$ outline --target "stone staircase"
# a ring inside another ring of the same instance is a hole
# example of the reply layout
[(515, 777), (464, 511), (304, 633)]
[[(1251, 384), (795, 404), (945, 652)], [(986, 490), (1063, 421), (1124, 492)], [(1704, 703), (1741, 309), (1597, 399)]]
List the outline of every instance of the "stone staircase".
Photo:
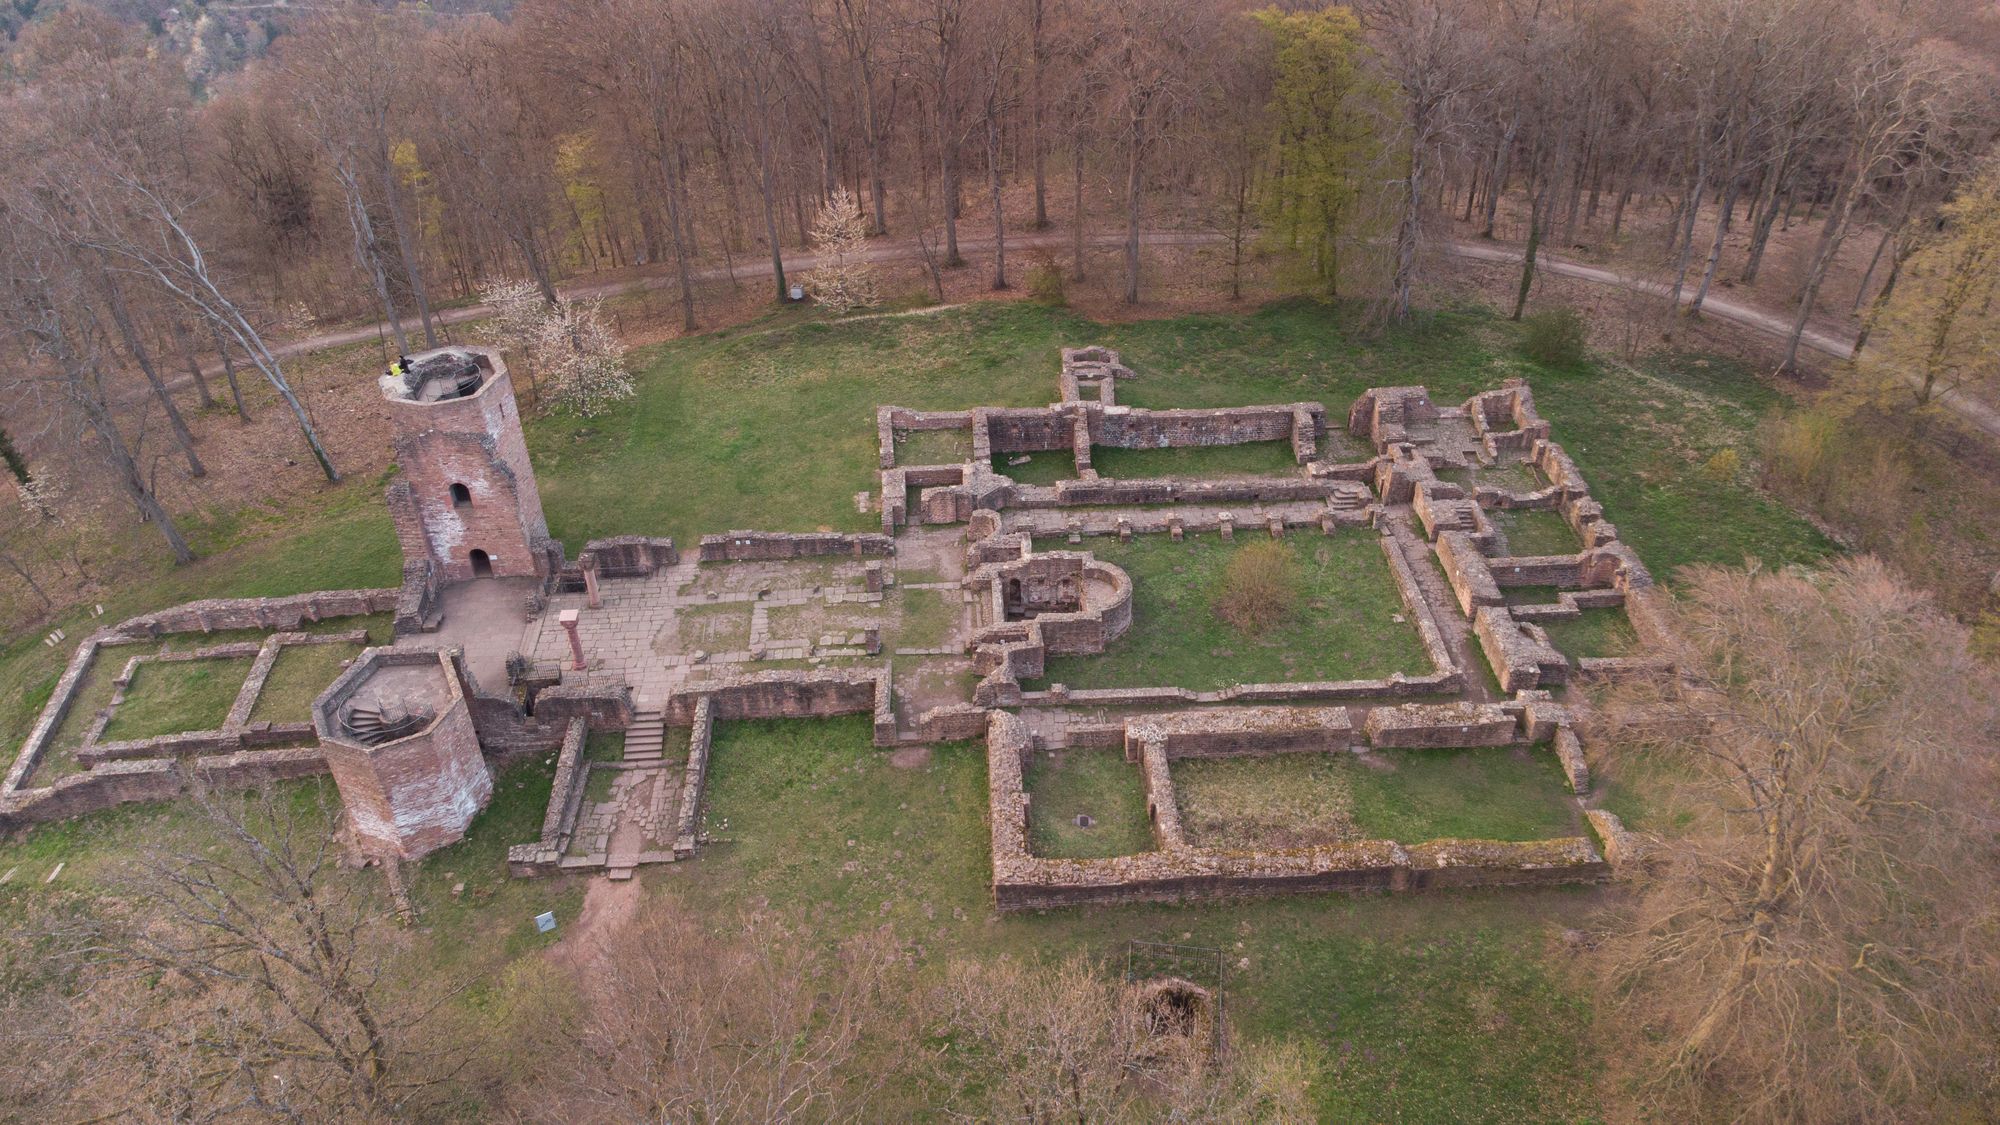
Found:
[(659, 762), (663, 759), (664, 729), (663, 714), (658, 708), (636, 711), (633, 722), (625, 734), (623, 761), (628, 764), (640, 765)]

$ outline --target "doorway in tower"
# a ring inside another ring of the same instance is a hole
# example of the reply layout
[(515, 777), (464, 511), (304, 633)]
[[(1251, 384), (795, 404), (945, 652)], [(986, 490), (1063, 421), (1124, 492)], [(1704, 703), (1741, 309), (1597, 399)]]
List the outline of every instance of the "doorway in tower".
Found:
[(493, 567), (491, 559), (487, 552), (481, 549), (473, 549), (469, 555), (472, 572), (475, 578), (493, 576)]

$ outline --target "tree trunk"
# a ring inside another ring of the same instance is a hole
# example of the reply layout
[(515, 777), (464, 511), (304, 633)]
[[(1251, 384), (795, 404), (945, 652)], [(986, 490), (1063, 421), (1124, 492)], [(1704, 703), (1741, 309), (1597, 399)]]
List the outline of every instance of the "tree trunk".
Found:
[(1723, 253), (1726, 235), (1730, 227), (1738, 189), (1737, 178), (1732, 175), (1723, 195), (1720, 207), (1717, 228), (1701, 281), (1687, 311), (1689, 318), (1698, 316), (1718, 269), (1719, 261)]
[(1542, 192), (1531, 187), (1530, 196), (1530, 212), (1528, 236), (1524, 250), (1523, 269), (1517, 293), (1516, 303), (1510, 318), (1515, 321), (1521, 320), (1532, 285), (1537, 255), (1541, 239)]
[(1125, 247), (1126, 280), (1124, 299), (1128, 305), (1137, 305), (1140, 299), (1140, 246), (1141, 202), (1143, 179), (1143, 156), (1145, 141), (1143, 115), (1134, 115), (1131, 121), (1131, 130), (1128, 154), (1127, 213), (1127, 233)]
[(995, 248), (995, 270), (992, 288), (999, 291), (1009, 288), (1005, 268), (1005, 251), (1006, 235), (1002, 201), (1002, 183), (1000, 165), (1000, 137), (995, 107), (989, 104), (986, 120), (986, 145), (993, 213)]
[(395, 230), (397, 245), (407, 280), (418, 309), (427, 349), (437, 347), (436, 333), (416, 248), (408, 230), (409, 223), (401, 200), (401, 186), (398, 182), (393, 161), (386, 149), (380, 154), (384, 192), (390, 211), (390, 220)]
[(1884, 232), (1875, 249), (1859, 283), (1850, 313), (1857, 316), (1866, 300), (1870, 282), (1887, 248), (1895, 238), (1903, 222), (1901, 211)]
[(206, 470), (197, 453), (193, 436), (153, 362), (131, 318), (118, 287), (107, 272), (100, 277), (109, 310), (127, 351), (141, 370), (154, 396), (161, 404), (177, 446), (181, 449), (192, 477), (199, 478), (206, 476)]
[(368, 271), (382, 307), (399, 355), (409, 352), (408, 340), (401, 323), (381, 260), (380, 247), (357, 182), (350, 171), (343, 166), (336, 165), (336, 175), (341, 180), (347, 205), (354, 250), (359, 264)]
[(1038, 230), (1047, 228), (1050, 224), (1047, 212), (1046, 156), (1044, 79), (1045, 53), (1044, 28), (1045, 0), (1033, 0), (1031, 7), (1031, 69), (1030, 95), (1032, 102), (1032, 154), (1035, 208), (1034, 227)]
[(1848, 183), (1843, 185), (1830, 210), (1830, 214), (1812, 263), (1802, 286), (1799, 303), (1788, 336), (1784, 357), (1778, 369), (1781, 374), (1795, 374), (1803, 336), (1829, 267), (1845, 236), (1848, 222), (1861, 191), (1860, 183)]
[(1764, 207), (1754, 224), (1745, 264), (1738, 278), (1745, 284), (1755, 283), (1770, 236), (1782, 213), (1790, 208), (1789, 193), (1782, 197), (1773, 196)]
[(1864, 318), (1850, 355), (1851, 360), (1859, 356), (1871, 336), (1874, 325), (1891, 298), (1900, 276), (1901, 269), (1910, 252), (1901, 246), (1892, 258), (1891, 267), (1880, 291), (1876, 294), (1868, 315)]
[(1705, 194), (1707, 179), (1706, 154), (1698, 158), (1693, 185), (1684, 200), (1675, 237), (1678, 250), (1675, 272), (1675, 280), (1670, 292), (1668, 305), (1671, 312), (1678, 310), (1687, 275), (1691, 265), (1693, 244), (1692, 237), (1701, 202)]
[(242, 422), (247, 423), (251, 421), (236, 374), (234, 362), (229, 350), (228, 344), (219, 325), (211, 321), (210, 325), (216, 348), (222, 364), (227, 384), (230, 390), (235, 410)]
[(1499, 200), (1505, 189), (1510, 170), (1514, 143), (1518, 128), (1518, 118), (1510, 121), (1501, 139), (1495, 154), (1492, 173), (1488, 183), (1484, 225), (1479, 237), (1486, 239), (1494, 238)]
[[(940, 167), (942, 204), (946, 239), (944, 264), (950, 268), (965, 264), (958, 246), (957, 225), (960, 201), (960, 186), (953, 141), (941, 138), (941, 162)], [(947, 132), (947, 128), (941, 127), (941, 133)]]
[(120, 486), (134, 504), (142, 519), (155, 525), (167, 542), (177, 564), (194, 562), (195, 555), (171, 516), (149, 486), (102, 398), (101, 387), (80, 387), (76, 397), (92, 430), (102, 442)]
[(1073, 280), (1081, 282), (1086, 278), (1085, 260), (1084, 207), (1083, 200), (1084, 172), (1083, 149), (1080, 138), (1075, 146), (1073, 158), (1072, 185)]
[(179, 352), (196, 390), (199, 409), (213, 409), (215, 402), (192, 344), (186, 325), (177, 318), (169, 317), (169, 326)]
[(1398, 320), (1408, 320), (1412, 312), (1412, 293), (1421, 233), (1424, 164), (1423, 155), (1428, 129), (1428, 111), (1412, 122), (1414, 141), (1412, 145), (1403, 206), (1396, 237), (1396, 260), (1393, 279), (1395, 314)]
[(787, 288), (783, 265), (781, 245), (776, 216), (776, 185), (768, 138), (760, 135), (757, 144), (760, 173), (760, 194), (762, 198), (766, 237), (769, 243), (777, 299), (782, 302), (787, 299)]

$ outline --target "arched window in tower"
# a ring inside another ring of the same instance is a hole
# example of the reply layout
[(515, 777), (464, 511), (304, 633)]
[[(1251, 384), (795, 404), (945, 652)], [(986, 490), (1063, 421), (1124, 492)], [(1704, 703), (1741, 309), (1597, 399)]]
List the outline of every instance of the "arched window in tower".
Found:
[(450, 487), (450, 494), (454, 508), (462, 508), (471, 506), (471, 495), (468, 487), (462, 483), (453, 483)]

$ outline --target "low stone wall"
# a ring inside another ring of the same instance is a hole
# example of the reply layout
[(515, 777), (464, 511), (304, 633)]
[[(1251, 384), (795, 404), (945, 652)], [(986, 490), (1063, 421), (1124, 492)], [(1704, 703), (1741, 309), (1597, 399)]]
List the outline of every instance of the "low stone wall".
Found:
[(520, 877), (556, 873), (573, 834), (580, 811), (589, 771), (583, 753), (588, 730), (583, 720), (573, 720), (567, 729), (556, 759), (551, 794), (538, 840), (510, 847), (508, 855), (509, 874)]
[(1462, 532), (1446, 532), (1438, 536), (1436, 543), (1436, 555), (1463, 612), (1470, 618), (1481, 606), (1504, 605), (1505, 598), (1480, 548), (1471, 536)]
[(897, 468), (898, 462), (895, 453), (895, 438), (898, 431), (912, 432), (950, 430), (971, 430), (973, 416), (971, 411), (920, 411), (885, 405), (877, 408), (878, 451), (879, 467), (885, 470)]
[(1428, 658), (1437, 674), (1450, 675), (1462, 672), (1417, 576), (1393, 537), (1384, 534), (1379, 540), (1400, 598), (1417, 631)]
[(1590, 773), (1583, 751), (1582, 742), (1572, 726), (1566, 724), (1557, 728), (1551, 743), (1573, 792), (1580, 795), (1589, 793), (1591, 787)]
[(1586, 837), (1567, 837), (1528, 843), (1445, 840), (1407, 846), (1388, 841), (1368, 841), (1254, 854), (1226, 854), (1181, 850), (1096, 860), (1018, 859), (995, 871), (995, 906), (1004, 911), (1091, 904), (1256, 897), (1275, 894), (1338, 891), (1391, 891), (1601, 882), (1611, 876), (1611, 865)]
[[(1311, 451), (1325, 428), (1325, 407), (1316, 401), (1290, 404), (1228, 408), (1151, 410), (1136, 408), (1112, 407), (1087, 411), (1093, 443), (1114, 448), (1208, 447), (1266, 441), (1291, 441), (1299, 464), (1311, 459)], [(1301, 432), (1308, 454), (1298, 457)]]
[(690, 717), (690, 742), (676, 818), (674, 851), (677, 858), (688, 858), (695, 851), (699, 829), (699, 814), (705, 795), (706, 770), (711, 753), (715, 712), (713, 700), (704, 696), (696, 704)]
[(975, 436), (982, 432), (986, 435), (987, 456), (1025, 452), (1072, 451), (1074, 446), (1073, 431), (1080, 408), (1080, 404), (1066, 408), (983, 408), (972, 411)]
[(924, 711), (914, 722), (913, 733), (919, 740), (946, 742), (964, 741), (982, 736), (987, 729), (989, 710), (972, 704), (949, 704)]
[(1288, 752), (1324, 752), (1348, 749), (1354, 734), (1346, 707), (1301, 708), (1244, 707), (1219, 710), (1170, 712), (1134, 718), (1125, 722), (1123, 739), (1128, 760), (1135, 760), (1140, 744), (1157, 741), (1168, 759), (1267, 755)]
[(1176, 687), (1073, 689), (1053, 684), (1045, 691), (1023, 693), (1016, 703), (1026, 705), (1097, 707), (1136, 707), (1196, 704), (1366, 701), (1383, 698), (1404, 698), (1456, 693), (1463, 690), (1465, 672), (1458, 670), (1413, 677), (1397, 673), (1385, 679), (1242, 684), (1208, 692)]
[(1179, 814), (1177, 798), (1164, 739), (1146, 739), (1139, 743), (1136, 756), (1141, 770), (1147, 797), (1148, 818), (1152, 828), (1156, 847), (1164, 851), (1187, 849), (1188, 843)]
[(564, 573), (574, 570), (580, 575), (582, 570), (595, 566), (601, 578), (639, 578), (648, 577), (679, 562), (680, 557), (673, 540), (666, 537), (620, 536), (589, 541), (572, 566), (565, 568)]
[(1477, 609), (1473, 619), (1474, 633), (1504, 691), (1513, 692), (1566, 682), (1568, 675), (1568, 658), (1547, 643), (1546, 634), (1537, 627), (1517, 621), (1506, 606), (1482, 606)]
[(888, 668), (864, 669), (784, 670), (749, 674), (700, 684), (687, 685), (670, 695), (664, 709), (665, 721), (672, 725), (691, 725), (702, 701), (709, 700), (713, 721), (785, 718), (813, 718), (860, 713), (878, 715), (892, 707)]
[(278, 598), (212, 599), (191, 602), (123, 621), (112, 630), (127, 637), (148, 637), (171, 633), (207, 632), (242, 629), (295, 630), (300, 624), (334, 618), (369, 615), (396, 611), (402, 592), (400, 588), (324, 591)]
[(1378, 707), (1370, 710), (1363, 725), (1371, 746), (1385, 748), (1453, 748), (1507, 745), (1517, 741), (1519, 734), (1519, 720), (1498, 704), (1455, 702), (1430, 704), (1417, 703)]
[(89, 771), (62, 778), (49, 786), (0, 796), (0, 832), (83, 815), (126, 803), (166, 800), (185, 794), (198, 777), (202, 784), (219, 789), (252, 788), (274, 782), (318, 775), (328, 771), (322, 754), (316, 747), (272, 750), (246, 750), (224, 755), (180, 760), (164, 758), (106, 763)]
[(1488, 559), (1488, 566), (1494, 580), (1499, 587), (1526, 586), (1545, 586), (1574, 587), (1584, 585), (1585, 555), (1496, 557)]
[(1106, 859), (1051, 859), (1031, 855), (1027, 842), (1028, 798), (1022, 772), (1033, 741), (1023, 719), (999, 710), (990, 715), (987, 740), (991, 850), (995, 904), (1003, 911), (1072, 905), (1235, 897), (1332, 890), (1387, 890), (1592, 882), (1609, 877), (1610, 865), (1587, 838), (1575, 836), (1527, 843), (1440, 839), (1410, 846), (1382, 840), (1248, 853), (1208, 851), (1187, 846), (1180, 827), (1165, 738), (1144, 738), (1137, 747), (1158, 851)]
[(437, 565), (431, 559), (406, 560), (394, 612), (394, 633), (399, 637), (435, 630), (442, 619)]
[(790, 533), (737, 530), (720, 535), (703, 535), (699, 547), (699, 561), (704, 562), (785, 560), (829, 556), (878, 557), (894, 554), (893, 541), (889, 535), (874, 533)]
[(40, 762), (49, 744), (70, 710), (83, 677), (104, 646), (133, 642), (128, 638), (121, 638), (106, 632), (100, 632), (82, 641), (72, 655), (50, 698), (43, 708), (0, 788), (0, 795), (10, 794), (20, 790), (27, 777)]
[(470, 691), (465, 695), (483, 755), (491, 762), (500, 764), (530, 755), (544, 754), (560, 748), (572, 722), (583, 721), (588, 731), (624, 730), (632, 724), (635, 707), (628, 685), (565, 685), (544, 689), (536, 695), (534, 715), (529, 715), (511, 698)]
[(1011, 506), (1021, 508), (1117, 505), (1187, 504), (1192, 505), (1324, 500), (1329, 494), (1327, 483), (1296, 477), (1245, 477), (1241, 478), (1195, 479), (1174, 478), (1063, 480), (1048, 488), (1026, 488), (1018, 490)]

